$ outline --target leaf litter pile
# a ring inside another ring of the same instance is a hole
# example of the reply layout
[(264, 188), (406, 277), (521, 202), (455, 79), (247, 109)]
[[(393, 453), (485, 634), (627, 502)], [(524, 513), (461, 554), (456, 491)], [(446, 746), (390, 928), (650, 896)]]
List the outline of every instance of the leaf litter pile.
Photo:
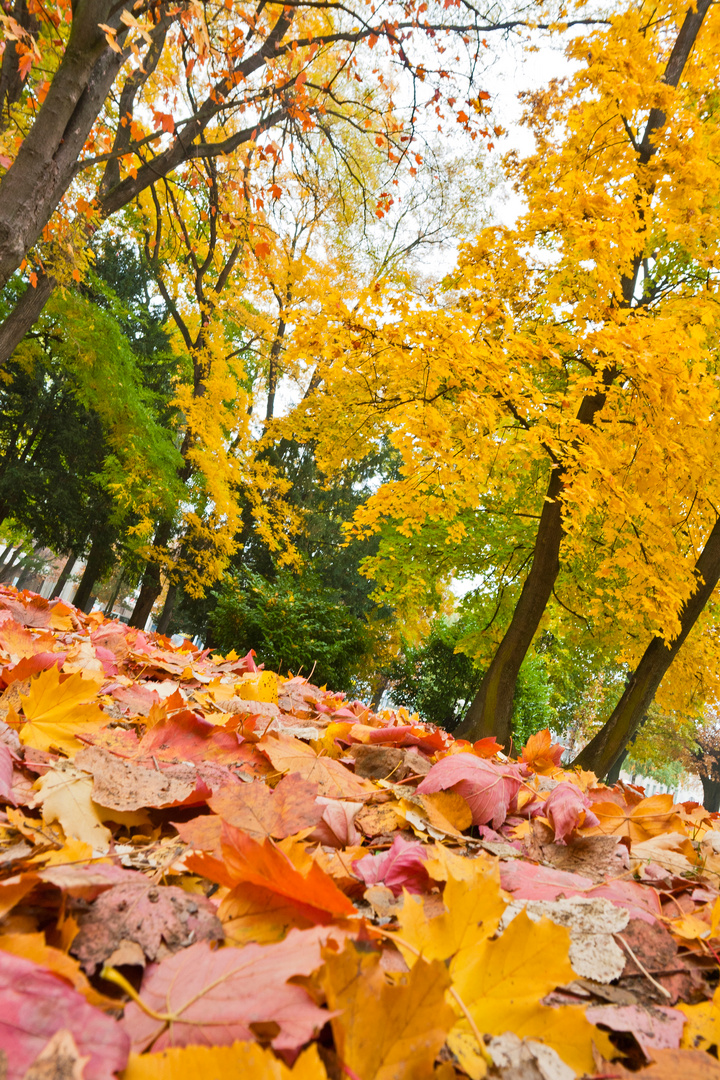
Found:
[(573, 1076), (720, 1079), (720, 815), (624, 784), (607, 789), (590, 773), (564, 771), (548, 731), (531, 738), (517, 762), (504, 757), (491, 739), (470, 745), (399, 710), (374, 712), (333, 692), (257, 669), (253, 656), (215, 655), (29, 594), (0, 586), (0, 919), (0, 1076), (7, 1080), (167, 1080), (251, 1077), (261, 1080), (408, 1080), (496, 1077), (502, 1080), (570, 1080)]

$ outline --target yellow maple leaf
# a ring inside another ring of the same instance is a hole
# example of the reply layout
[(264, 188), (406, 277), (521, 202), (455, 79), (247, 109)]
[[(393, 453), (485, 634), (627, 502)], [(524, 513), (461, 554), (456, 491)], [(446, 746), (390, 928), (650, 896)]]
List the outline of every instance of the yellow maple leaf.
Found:
[(329, 1008), (340, 1012), (331, 1021), (338, 1054), (347, 1071), (366, 1080), (412, 1080), (416, 1077), (432, 1075), (433, 1063), (455, 1019), (453, 1009), (444, 1001), (449, 982), (446, 966), (439, 961), (418, 961), (408, 973), (399, 975), (394, 983), (388, 982), (377, 953), (362, 952), (351, 942), (341, 954), (327, 955), (324, 982)]
[[(592, 1071), (594, 1064), (592, 1049), (593, 1042), (603, 1050), (611, 1050), (607, 1038), (586, 1020), (582, 1008), (571, 1006), (556, 1008), (540, 1004), (541, 999), (552, 990), (573, 980), (575, 976), (568, 957), (570, 938), (568, 930), (545, 919), (533, 924), (524, 911), (515, 917), (501, 937), (495, 940), (481, 940), (473, 950), (466, 946), (466, 955), (457, 967), (451, 961), (450, 972), (454, 989), (470, 1013), (476, 1026), (483, 1034), (498, 1035), (511, 1031), (520, 1037), (539, 1040), (552, 1047), (568, 1065), (579, 1073)], [(464, 1017), (457, 1025), (462, 1032), (469, 1029), (468, 1020)]]
[[(452, 958), (451, 973), (455, 981), (472, 960), (479, 944), (495, 933), (506, 906), (500, 889), (498, 864), (489, 866), (482, 860), (472, 881), (450, 878), (444, 892), (445, 912), (428, 921), (424, 913), (423, 898), (405, 893), (403, 906), (398, 915), (398, 931), (397, 944), (409, 964), (413, 963), (414, 954), (402, 946), (406, 943), (428, 960), (446, 961)], [(461, 860), (471, 866), (481, 860)]]
[(291, 1070), (270, 1051), (255, 1043), (237, 1042), (229, 1046), (188, 1046), (169, 1049), (161, 1052), (141, 1055), (132, 1052), (123, 1075), (123, 1080), (176, 1080), (180, 1077), (191, 1077), (195, 1080), (216, 1080), (220, 1077), (243, 1076), (251, 1077), (255, 1080), (326, 1080), (327, 1075), (318, 1053), (316, 1045), (312, 1045), (301, 1054)]
[(713, 1045), (720, 1046), (720, 987), (715, 992), (712, 1000), (693, 1005), (689, 1005), (679, 1002), (676, 1007), (685, 1014), (687, 1020), (684, 1026), (681, 1044), (681, 1048), (707, 1051)]
[(92, 800), (93, 777), (78, 769), (69, 762), (62, 759), (37, 782), (38, 793), (33, 802), (33, 806), (41, 805), (44, 822), (59, 822), (66, 836), (90, 845), (93, 850), (106, 852), (110, 847), (111, 833), (102, 823), (101, 812)]
[(58, 668), (54, 666), (34, 677), (28, 695), (20, 695), (26, 722), (20, 730), (19, 737), (23, 744), (46, 751), (56, 747), (71, 757), (82, 745), (75, 736), (108, 720), (95, 700), (97, 696), (101, 683), (93, 679), (85, 679), (79, 672), (62, 681)]
[(684, 833), (685, 829), (680, 817), (672, 811), (674, 800), (671, 794), (658, 794), (642, 800), (632, 807), (623, 807), (613, 802), (593, 803), (592, 810), (599, 819), (599, 826), (582, 830), (586, 835), (601, 834), (627, 836), (633, 841), (642, 842), (664, 833), (675, 832)]

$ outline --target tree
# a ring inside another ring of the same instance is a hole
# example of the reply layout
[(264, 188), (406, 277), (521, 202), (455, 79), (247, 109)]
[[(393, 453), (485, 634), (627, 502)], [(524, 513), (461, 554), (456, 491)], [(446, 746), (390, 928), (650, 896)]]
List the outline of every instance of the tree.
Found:
[(321, 356), (324, 385), (316, 391), (296, 429), (322, 432), (332, 408), (353, 412), (353, 437), (340, 447), (323, 444), (324, 464), (350, 457), (384, 432), (402, 455), (401, 479), (377, 492), (355, 518), (358, 530), (374, 531), (390, 523), (403, 543), (422, 547), (424, 533), (444, 534), (446, 571), (480, 553), (493, 563), (493, 538), (500, 532), (510, 556), (485, 577), (486, 592), (495, 591), (497, 615), (489, 627), (494, 648), (476, 698), (459, 733), (473, 738), (491, 734), (508, 744), (517, 677), (532, 642), (559, 605), (595, 620), (632, 667), (646, 654), (608, 731), (616, 732), (602, 753), (592, 744), (580, 761), (604, 773), (636, 729), (674, 655), (691, 631), (717, 580), (715, 545), (720, 545), (712, 462), (717, 452), (716, 352), (718, 327), (716, 262), (720, 176), (711, 148), (717, 137), (717, 102), (712, 75), (719, 22), (702, 2), (694, 11), (669, 2), (651, 24), (641, 9), (625, 8), (609, 20), (609, 27), (572, 41), (568, 54), (579, 64), (575, 76), (527, 98), (528, 118), (538, 149), (527, 158), (505, 164), (528, 207), (514, 229), (490, 227), (466, 246), (444, 292), (432, 291), (421, 302), (399, 289), (370, 289), (350, 311), (339, 294), (331, 294), (319, 320), (306, 324), (296, 349)]
[[(39, 314), (56, 285), (83, 274), (87, 239), (101, 222), (131, 205), (143, 192), (190, 161), (213, 161), (260, 143), (275, 157), (299, 152), (311, 130), (318, 130), (334, 146), (336, 123), (346, 120), (397, 164), (422, 148), (412, 144), (420, 109), (455, 116), (466, 128), (474, 125), (474, 113), (462, 111), (489, 33), (523, 25), (523, 17), (479, 19), (473, 4), (458, 0), (449, 4), (395, 3), (376, 13), (360, 2), (298, 0), (278, 6), (259, 1), (215, 0), (205, 4), (144, 0), (134, 3), (17, 0), (2, 18), (5, 47), (0, 72), (0, 166), (6, 170), (0, 181), (0, 289), (28, 262), (30, 283), (0, 330), (0, 362), (6, 361)], [(393, 67), (415, 84), (407, 117), (401, 121), (393, 104)], [(428, 39), (452, 51), (438, 65), (428, 62)], [(459, 54), (473, 42), (472, 61), (458, 81), (449, 75), (460, 68)], [(379, 44), (385, 48), (384, 63), (372, 52)]]
[(366, 624), (349, 610), (335, 591), (324, 586), (319, 578), (307, 570), (301, 577), (282, 570), (273, 582), (268, 582), (250, 570), (239, 574), (226, 575), (217, 594), (217, 604), (210, 617), (215, 639), (220, 650), (246, 652), (252, 647), (257, 651), (258, 661), (277, 671), (289, 669), (295, 674), (301, 673), (317, 684), (350, 692), (354, 675), (363, 656), (371, 646), (373, 640)]

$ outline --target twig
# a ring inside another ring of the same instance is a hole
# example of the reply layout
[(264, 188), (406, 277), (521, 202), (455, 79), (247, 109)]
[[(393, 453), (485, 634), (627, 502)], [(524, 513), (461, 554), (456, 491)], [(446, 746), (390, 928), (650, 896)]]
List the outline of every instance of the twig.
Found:
[(668, 998), (672, 998), (672, 994), (665, 988), (649, 973), (625, 939), (619, 934), (613, 935), (619, 940), (627, 951), (631, 958), (649, 981), (653, 985), (663, 994)]

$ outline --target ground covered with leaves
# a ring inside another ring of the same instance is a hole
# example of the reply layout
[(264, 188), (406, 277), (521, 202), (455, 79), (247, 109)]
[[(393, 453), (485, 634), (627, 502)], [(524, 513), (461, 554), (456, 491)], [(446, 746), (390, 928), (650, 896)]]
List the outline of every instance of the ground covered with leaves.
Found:
[(4, 586), (0, 591), (0, 800), (0, 1075), (7, 1080), (170, 1080), (249, 1076), (263, 1080), (399, 1080), (497, 1077), (503, 1080), (571, 1080), (572, 1076), (719, 1079), (720, 816), (621, 784), (609, 790), (588, 773), (564, 771), (548, 731), (532, 738), (517, 761), (507, 760), (490, 739), (470, 745), (399, 710), (378, 712), (307, 682), (258, 670), (252, 655), (222, 657)]

